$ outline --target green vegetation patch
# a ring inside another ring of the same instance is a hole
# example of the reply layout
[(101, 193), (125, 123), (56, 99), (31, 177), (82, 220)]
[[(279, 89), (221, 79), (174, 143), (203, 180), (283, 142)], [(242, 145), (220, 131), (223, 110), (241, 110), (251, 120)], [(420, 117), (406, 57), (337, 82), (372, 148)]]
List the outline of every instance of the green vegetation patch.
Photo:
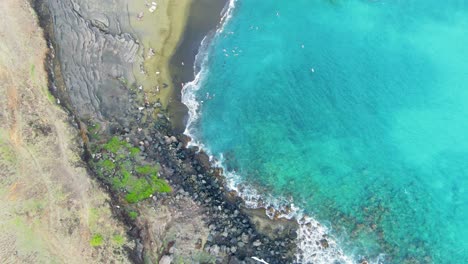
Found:
[(96, 247), (100, 246), (104, 243), (104, 239), (102, 235), (98, 234), (94, 234), (96, 235), (93, 235), (90, 241), (90, 245), (94, 247)]
[(118, 246), (121, 246), (125, 244), (125, 238), (121, 235), (117, 234), (119, 235), (115, 235), (112, 237), (112, 241)]
[(134, 211), (131, 211), (128, 213), (130, 218), (133, 220), (135, 220), (138, 216), (138, 212)]
[(140, 178), (136, 180), (132, 181), (127, 185), (129, 192), (125, 197), (126, 201), (130, 203), (136, 203), (140, 201), (150, 197), (153, 193), (158, 192), (170, 192), (171, 190), (169, 186), (165, 181), (160, 179), (153, 175), (150, 179), (146, 178)]
[(136, 154), (137, 156), (140, 152), (140, 149), (135, 147), (132, 147), (128, 150), (130, 150), (130, 154), (132, 157), (136, 157)]
[(100, 124), (98, 123), (93, 123), (89, 122), (92, 123), (88, 125), (87, 128), (88, 134), (91, 138), (96, 140), (99, 139), (99, 135), (101, 128)]
[(46, 95), (47, 95), (48, 100), (52, 103), (56, 103), (57, 101), (55, 97), (49, 90), (47, 86), (44, 86), (42, 89), (44, 90)]
[(113, 137), (105, 144), (104, 144), (103, 148), (108, 151), (109, 151), (114, 154), (117, 154), (118, 151), (127, 148), (131, 148), (131, 145), (127, 142), (123, 140), (121, 140), (117, 137)]
[(136, 172), (143, 175), (148, 175), (153, 174), (151, 175), (157, 174), (158, 171), (157, 168), (149, 165), (144, 165), (146, 166), (140, 166), (135, 168)]
[(99, 177), (110, 185), (113, 189), (122, 193), (127, 202), (133, 204), (148, 198), (157, 192), (170, 192), (171, 188), (166, 181), (158, 177), (159, 166), (153, 165), (143, 164), (144, 162), (139, 155), (140, 149), (133, 146), (129, 143), (114, 136), (106, 143), (93, 148), (101, 154), (99, 159), (92, 162), (93, 166)]
[(114, 170), (116, 166), (113, 161), (109, 160), (110, 159), (100, 160), (100, 165), (107, 171), (109, 171)]

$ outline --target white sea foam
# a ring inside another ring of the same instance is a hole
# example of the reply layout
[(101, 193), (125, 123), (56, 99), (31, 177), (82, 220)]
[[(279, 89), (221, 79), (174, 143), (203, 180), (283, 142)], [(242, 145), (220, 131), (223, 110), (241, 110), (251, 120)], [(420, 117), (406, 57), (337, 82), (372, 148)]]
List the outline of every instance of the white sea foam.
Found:
[[(188, 146), (197, 146), (205, 151), (209, 155), (213, 165), (223, 168), (228, 188), (237, 192), (240, 197), (244, 199), (246, 206), (253, 208), (265, 208), (268, 216), (271, 218), (284, 218), (297, 220), (299, 227), (297, 231), (298, 236), (297, 240), (298, 252), (296, 256), (297, 263), (355, 263), (352, 257), (345, 255), (340, 247), (329, 233), (328, 228), (317, 221), (313, 218), (304, 214), (303, 210), (295, 206), (292, 200), (284, 197), (274, 197), (258, 191), (258, 189), (245, 182), (238, 173), (226, 170), (222, 154), (218, 157), (214, 158), (209, 149), (201, 142), (196, 137), (195, 127), (200, 117), (201, 101), (197, 100), (197, 92), (203, 84), (204, 79), (208, 72), (206, 65), (211, 41), (217, 35), (223, 32), (225, 26), (231, 19), (237, 0), (230, 0), (229, 4), (223, 12), (221, 23), (217, 29), (215, 35), (205, 37), (201, 43), (200, 48), (195, 60), (194, 69), (196, 74), (193, 81), (185, 84), (182, 90), (182, 101), (189, 109), (186, 129), (184, 133), (193, 139)], [(326, 248), (319, 242), (326, 237), (328, 245)]]

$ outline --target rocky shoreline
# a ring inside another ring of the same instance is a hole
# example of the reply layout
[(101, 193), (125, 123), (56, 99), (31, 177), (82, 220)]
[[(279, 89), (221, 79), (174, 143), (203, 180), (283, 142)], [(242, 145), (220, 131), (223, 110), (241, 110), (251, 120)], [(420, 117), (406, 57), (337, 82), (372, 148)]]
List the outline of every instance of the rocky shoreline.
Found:
[[(190, 262), (211, 263), (257, 263), (261, 260), (271, 263), (295, 263), (297, 225), (293, 221), (272, 225), (270, 230), (260, 227), (271, 221), (266, 215), (253, 218), (251, 211), (245, 209), (243, 201), (233, 193), (226, 191), (221, 169), (212, 167), (207, 155), (196, 148), (187, 148), (188, 138), (174, 130), (168, 117), (169, 113), (157, 102), (149, 102), (132, 75), (133, 64), (138, 62), (137, 47), (139, 43), (130, 32), (121, 31), (125, 26), (113, 28), (111, 22), (107, 25), (98, 21), (126, 20), (112, 12), (104, 14), (90, 12), (98, 20), (87, 19), (86, 10), (81, 9), (78, 3), (46, 0), (32, 2), (40, 18), (50, 49), (48, 66), (50, 87), (61, 103), (71, 113), (82, 136), (85, 160), (89, 163), (99, 160), (101, 152), (92, 147), (112, 137), (117, 137), (139, 149), (141, 159), (147, 164), (160, 164), (159, 177), (166, 179), (172, 188), (172, 193), (157, 193), (147, 200), (134, 205), (128, 205), (108, 184), (104, 183), (112, 198), (111, 204), (115, 215), (127, 225), (129, 237), (135, 241), (135, 246), (126, 248), (134, 263), (170, 263), (180, 259)], [(92, 138), (89, 127), (99, 123), (99, 138)], [(140, 216), (134, 220), (128, 215), (129, 208), (138, 211)], [(68, 27), (72, 31), (62, 35), (58, 29)], [(101, 11), (110, 2), (102, 1)], [(168, 215), (166, 220), (159, 218), (163, 214)], [(76, 2), (93, 3), (85, 0)], [(164, 230), (160, 231), (160, 226), (165, 226)], [(124, 1), (117, 1), (124, 6)], [(119, 5), (110, 10), (117, 10)]]

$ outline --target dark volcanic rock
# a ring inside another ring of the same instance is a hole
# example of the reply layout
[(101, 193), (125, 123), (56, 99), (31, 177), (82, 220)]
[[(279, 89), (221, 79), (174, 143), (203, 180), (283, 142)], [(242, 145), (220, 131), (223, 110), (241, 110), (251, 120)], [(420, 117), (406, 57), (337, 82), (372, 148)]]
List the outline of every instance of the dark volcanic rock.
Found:
[(319, 241), (321, 246), (324, 248), (328, 248), (329, 247), (329, 243), (328, 243), (327, 239), (322, 239)]
[(123, 110), (128, 109), (128, 90), (126, 86), (134, 82), (133, 78), (132, 69), (139, 46), (130, 34), (122, 32), (120, 28), (127, 27), (128, 23), (127, 18), (123, 16), (122, 12), (112, 11), (118, 8), (127, 8), (122, 1), (116, 0), (112, 1), (108, 0), (95, 1), (83, 0), (68, 1), (58, 0), (44, 0), (44, 4), (49, 10), (52, 19), (56, 53), (59, 58), (63, 80), (67, 88), (66, 95), (70, 100), (73, 107), (82, 118), (118, 119), (124, 116)]

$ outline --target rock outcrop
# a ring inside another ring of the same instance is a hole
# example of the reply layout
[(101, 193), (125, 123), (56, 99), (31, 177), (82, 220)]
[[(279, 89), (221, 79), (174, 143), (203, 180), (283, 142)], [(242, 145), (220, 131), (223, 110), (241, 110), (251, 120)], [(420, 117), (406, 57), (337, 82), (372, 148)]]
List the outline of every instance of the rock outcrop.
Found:
[(129, 32), (130, 26), (128, 19), (121, 10), (126, 10), (126, 1), (114, 0), (91, 1), (79, 0), (64, 1), (60, 0), (48, 0), (43, 2), (43, 8), (47, 9), (50, 15), (53, 29), (53, 35), (62, 77), (67, 91), (63, 93), (67, 95), (74, 109), (82, 118), (113, 119), (118, 119), (123, 116), (122, 109), (126, 109), (128, 102), (128, 85), (134, 82), (133, 71), (133, 66), (137, 58), (139, 44)]

